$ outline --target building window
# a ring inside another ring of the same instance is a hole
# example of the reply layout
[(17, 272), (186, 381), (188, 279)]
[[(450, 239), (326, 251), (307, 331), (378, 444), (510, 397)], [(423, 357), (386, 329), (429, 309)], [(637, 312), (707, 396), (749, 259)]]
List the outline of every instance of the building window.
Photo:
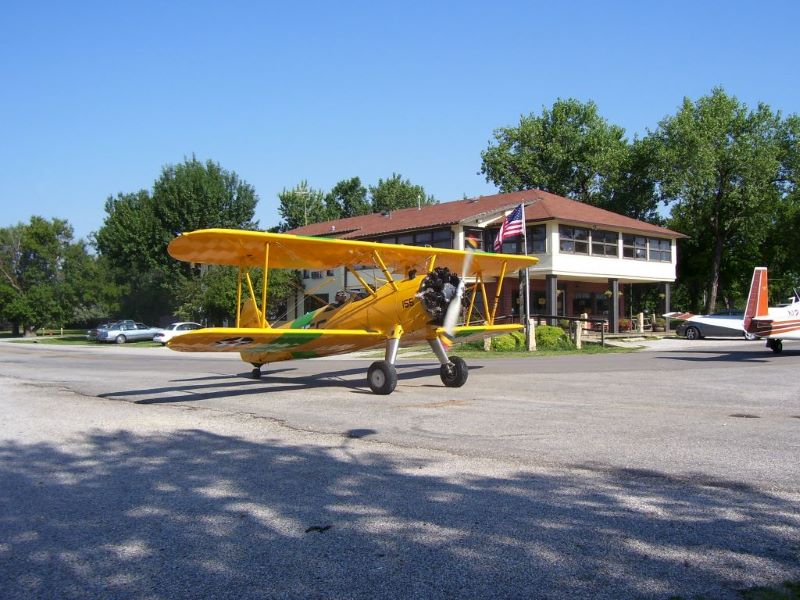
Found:
[(476, 228), (464, 228), (465, 244), (465, 249), (472, 248), (479, 250), (484, 250), (483, 236), (484, 230)]
[[(523, 254), (523, 241), (527, 238), (527, 254), (546, 254), (546, 226), (543, 224), (526, 227), (526, 237), (519, 235), (509, 239), (504, 240), (501, 252), (507, 254)], [(486, 230), (487, 234), (487, 238), (491, 239), (491, 248), (494, 249), (494, 242), (499, 234), (499, 227), (491, 230)]]
[(671, 250), (671, 240), (660, 238), (648, 238), (626, 234), (623, 237), (623, 257), (636, 260), (647, 260), (661, 262), (671, 262), (672, 255)]
[(313, 295), (305, 295), (303, 303), (304, 313), (311, 312), (329, 304), (329, 294), (315, 294)]
[(618, 242), (619, 236), (617, 232), (605, 231), (591, 231), (591, 254), (597, 256), (601, 256), (618, 257)]
[(623, 257), (625, 258), (637, 260), (647, 260), (647, 240), (645, 237), (626, 234), (623, 237)]
[(409, 232), (396, 235), (386, 236), (374, 240), (381, 243), (423, 246), (453, 249), (453, 234), (451, 228), (442, 228), (444, 229), (427, 230), (415, 232)]
[(528, 226), (526, 230), (527, 238), (527, 248), (528, 254), (545, 254), (547, 250), (546, 247), (546, 225), (542, 224), (538, 225)]
[(453, 249), (453, 233), (451, 229), (447, 228), (447, 229), (432, 230), (432, 239), (429, 246), (440, 248)]
[(561, 253), (589, 254), (589, 229), (560, 225), (559, 227), (560, 249)]
[(575, 316), (585, 313), (591, 314), (593, 309), (592, 306), (592, 294), (589, 292), (576, 292), (573, 294), (572, 305), (572, 315)]
[(649, 247), (649, 260), (654, 261), (667, 262), (671, 262), (671, 241), (667, 239), (653, 238), (648, 239)]

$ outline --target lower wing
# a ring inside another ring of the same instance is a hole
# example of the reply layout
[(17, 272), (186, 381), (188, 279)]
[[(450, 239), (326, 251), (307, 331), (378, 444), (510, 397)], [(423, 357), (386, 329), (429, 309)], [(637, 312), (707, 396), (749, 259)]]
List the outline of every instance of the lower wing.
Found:
[(346, 351), (350, 346), (354, 349), (366, 346), (373, 342), (377, 344), (386, 339), (386, 334), (363, 330), (288, 329), (284, 328), (263, 329), (259, 328), (208, 328), (192, 331), (172, 338), (168, 343), (168, 347), (176, 351), (195, 352), (299, 352), (312, 350), (321, 355)]
[[(515, 332), (523, 330), (523, 325), (519, 324), (505, 324), (501, 325), (456, 326), (453, 330), (453, 337), (455, 342), (466, 342), (483, 339), (489, 337)], [(441, 338), (446, 335), (445, 328), (439, 327), (436, 331), (437, 336)]]

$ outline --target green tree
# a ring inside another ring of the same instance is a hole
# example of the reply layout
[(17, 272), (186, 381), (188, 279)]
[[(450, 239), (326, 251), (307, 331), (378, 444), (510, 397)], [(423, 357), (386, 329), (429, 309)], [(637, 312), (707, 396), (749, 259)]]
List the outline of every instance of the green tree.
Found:
[(154, 184), (152, 195), (145, 190), (132, 194), (120, 194), (106, 202), (106, 219), (95, 237), (98, 250), (114, 266), (115, 280), (124, 292), (121, 308), (127, 315), (153, 322), (177, 309), (185, 301), (184, 294), (188, 280), (200, 278), (200, 269), (173, 259), (165, 252), (169, 241), (182, 232), (206, 228), (256, 229), (257, 223), (253, 220), (258, 198), (253, 187), (213, 161), (202, 163), (193, 157), (180, 165), (166, 165)]
[(789, 142), (791, 125), (762, 102), (753, 111), (718, 87), (711, 94), (693, 102), (686, 97), (677, 113), (661, 121), (657, 130), (650, 136), (657, 147), (655, 169), (662, 197), (672, 208), (671, 226), (691, 236), (682, 248), (681, 277), (697, 290), (699, 280), (705, 281), (707, 312), (714, 312), (722, 285), (728, 289), (727, 298), (742, 295), (754, 265), (760, 261), (763, 246), (774, 226), (774, 216), (779, 214), (781, 205), (793, 192), (785, 176), (798, 144)]
[[(235, 323), (236, 309), (237, 269), (227, 266), (209, 265), (203, 268), (201, 277), (184, 280), (181, 295), (182, 301), (176, 311), (177, 316), (185, 320), (204, 321), (209, 325), (221, 325), (226, 322), (231, 326)], [(297, 270), (271, 269), (269, 273), (269, 281), (267, 317), (271, 320), (285, 319), (287, 300), (301, 284)], [(255, 269), (250, 273), (255, 290), (259, 290), (262, 282), (262, 270)], [(242, 291), (247, 296), (247, 287)], [(260, 305), (260, 295), (256, 300)]]
[(338, 214), (331, 215), (325, 202), (325, 194), (321, 191), (309, 187), (305, 180), (290, 190), (284, 189), (278, 194), (279, 202), (278, 212), (282, 219), (279, 225), (279, 230), (283, 232), (307, 225), (327, 220), (331, 218), (338, 218)]
[(530, 114), (521, 116), (518, 126), (501, 128), (494, 131), (494, 140), (482, 154), (481, 172), (503, 192), (531, 189), (539, 189), (601, 207), (611, 207), (615, 202), (615, 192), (626, 179), (627, 170), (633, 168), (643, 157), (641, 153), (633, 157), (623, 128), (610, 124), (600, 116), (594, 102), (583, 103), (574, 99), (558, 99), (550, 109), (543, 107), (541, 115)]
[(391, 177), (385, 180), (379, 179), (377, 185), (369, 187), (372, 209), (374, 213), (428, 205), (436, 204), (437, 202), (432, 195), (426, 195), (424, 187), (412, 184), (408, 179), (403, 180), (400, 174), (394, 173)]
[(208, 228), (255, 229), (258, 225), (253, 220), (258, 197), (253, 186), (239, 179), (236, 173), (223, 169), (219, 164), (209, 160), (203, 163), (193, 157), (180, 165), (166, 165), (153, 188), (153, 211), (167, 243), (178, 233)]
[(73, 230), (67, 221), (59, 219), (48, 220), (34, 215), (28, 223), (0, 229), (0, 319), (11, 321), (16, 330), (23, 326), (26, 335), (34, 335), (37, 329), (45, 325), (62, 325), (75, 319), (75, 311), (86, 304), (89, 290), (81, 286), (81, 282), (91, 277), (92, 258), (87, 254), (84, 242), (73, 243)]
[(359, 177), (355, 177), (344, 180), (338, 182), (329, 193), (325, 195), (325, 201), (328, 217), (332, 219), (350, 217), (368, 214), (372, 212), (372, 208), (367, 197), (367, 189), (363, 186)]

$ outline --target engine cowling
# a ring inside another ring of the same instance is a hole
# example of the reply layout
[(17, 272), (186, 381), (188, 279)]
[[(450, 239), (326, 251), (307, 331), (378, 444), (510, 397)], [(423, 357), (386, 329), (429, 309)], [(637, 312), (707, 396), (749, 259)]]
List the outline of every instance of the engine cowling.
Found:
[(446, 267), (436, 267), (423, 278), (416, 296), (420, 299), (425, 310), (431, 316), (432, 322), (438, 325), (442, 325), (449, 304), (455, 295), (460, 281), (458, 275), (452, 272)]

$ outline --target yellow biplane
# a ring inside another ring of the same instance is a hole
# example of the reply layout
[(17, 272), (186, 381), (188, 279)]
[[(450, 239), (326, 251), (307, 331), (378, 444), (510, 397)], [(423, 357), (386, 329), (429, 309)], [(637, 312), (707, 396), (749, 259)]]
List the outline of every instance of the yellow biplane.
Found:
[[(460, 387), (467, 379), (468, 369), (462, 358), (448, 357), (447, 349), (454, 338), (465, 341), (521, 330), (522, 324), (494, 325), (503, 280), (507, 273), (527, 268), (538, 261), (533, 257), (321, 238), (240, 230), (208, 229), (182, 234), (170, 242), (168, 252), (175, 259), (194, 263), (236, 266), (239, 270), (235, 327), (199, 329), (175, 337), (167, 343), (171, 349), (181, 351), (239, 352), (243, 360), (253, 365), (253, 377), (261, 377), (261, 366), (272, 362), (339, 354), (385, 345), (385, 359), (372, 363), (367, 372), (368, 386), (377, 394), (389, 394), (395, 389), (397, 381), (395, 363), (399, 346), (427, 341), (440, 362), (441, 379), (447, 387)], [(344, 266), (362, 286), (363, 294), (341, 292), (336, 301), (274, 328), (266, 319), (269, 268), (324, 270)], [(263, 283), (258, 296), (249, 273), (254, 268), (263, 269)], [(490, 307), (484, 281), (497, 277), (497, 292)], [(383, 275), (370, 286), (362, 275), (365, 265)], [(480, 291), (484, 315), (477, 319), (476, 298)], [(455, 324), (463, 313), (463, 325)], [(465, 275), (473, 281), (468, 287)]]

